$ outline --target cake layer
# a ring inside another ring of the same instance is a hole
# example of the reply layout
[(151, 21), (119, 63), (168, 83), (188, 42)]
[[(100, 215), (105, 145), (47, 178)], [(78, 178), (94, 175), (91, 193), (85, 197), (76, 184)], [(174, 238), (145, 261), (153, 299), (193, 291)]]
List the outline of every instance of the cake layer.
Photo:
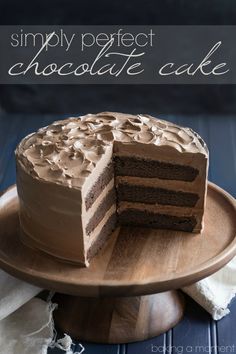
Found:
[(86, 227), (86, 234), (89, 236), (91, 233), (97, 226), (102, 220), (106, 213), (111, 207), (112, 206), (116, 207), (116, 196), (115, 189), (113, 188), (108, 191), (108, 192), (100, 204), (97, 208), (93, 215), (89, 221)]
[(198, 195), (199, 189), (203, 184), (205, 180), (199, 174), (196, 179), (192, 182), (189, 182), (177, 180), (170, 180), (155, 178), (147, 178), (132, 176), (116, 176), (116, 185), (123, 184), (127, 184), (134, 185), (142, 187), (152, 187), (161, 188), (185, 192), (197, 193)]
[(123, 201), (138, 202), (150, 204), (158, 204), (178, 206), (183, 207), (181, 206), (193, 207), (195, 206), (199, 198), (198, 194), (194, 193), (178, 191), (161, 188), (149, 186), (133, 185), (126, 183), (121, 183), (117, 185), (117, 193), (119, 201)]
[(85, 202), (86, 210), (88, 210), (93, 204), (98, 197), (109, 182), (114, 178), (114, 169), (113, 164), (111, 161), (104, 169), (104, 170), (97, 180), (91, 188), (85, 198)]
[(120, 224), (125, 225), (142, 226), (151, 228), (164, 229), (168, 229), (189, 232), (193, 232), (197, 223), (197, 219), (193, 216), (178, 216), (151, 212), (146, 210), (142, 210), (134, 209), (130, 208), (123, 211), (119, 214), (119, 220)]
[(203, 213), (203, 208), (181, 207), (177, 206), (165, 205), (147, 204), (138, 202), (133, 202), (121, 201), (120, 203), (119, 201), (117, 208), (119, 214), (127, 209), (133, 209), (146, 210), (152, 213), (158, 212), (158, 213), (171, 215), (182, 216), (190, 216), (195, 215), (199, 218)]
[(115, 168), (115, 175), (120, 176), (130, 176), (154, 178), (173, 180), (190, 181), (194, 181), (199, 173), (199, 171), (191, 166), (185, 165), (174, 164), (160, 161), (141, 158), (134, 156), (130, 157), (126, 156), (119, 156), (114, 156)]

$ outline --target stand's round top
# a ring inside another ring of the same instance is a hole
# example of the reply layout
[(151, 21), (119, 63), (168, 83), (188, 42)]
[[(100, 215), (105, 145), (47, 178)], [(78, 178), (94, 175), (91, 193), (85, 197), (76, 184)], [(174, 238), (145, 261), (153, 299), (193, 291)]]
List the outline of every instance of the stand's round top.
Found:
[(41, 252), (26, 247), (19, 241), (18, 199), (15, 185), (8, 189), (0, 198), (0, 267), (11, 274), (41, 287), (64, 293), (81, 296), (126, 296), (150, 294), (182, 287), (197, 281), (215, 272), (227, 263), (236, 253), (236, 203), (232, 197), (216, 185), (209, 183), (205, 216), (205, 226), (203, 234), (193, 234), (172, 231), (135, 228), (128, 227), (119, 229), (111, 235), (110, 239), (99, 253), (92, 261), (89, 268), (80, 268), (74, 265), (63, 263)]

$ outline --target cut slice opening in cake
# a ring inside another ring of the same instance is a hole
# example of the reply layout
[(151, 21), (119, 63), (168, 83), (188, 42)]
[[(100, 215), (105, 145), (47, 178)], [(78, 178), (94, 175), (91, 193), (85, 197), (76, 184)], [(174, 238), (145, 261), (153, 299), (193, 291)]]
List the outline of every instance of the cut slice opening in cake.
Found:
[[(101, 242), (98, 241), (103, 233), (103, 239), (111, 233), (115, 228), (117, 224), (121, 226), (139, 226), (151, 228), (164, 229), (189, 232), (199, 232), (202, 227), (202, 219), (204, 208), (204, 193), (201, 193), (205, 186), (205, 173), (200, 169), (205, 161), (200, 154), (194, 161), (190, 160), (188, 154), (186, 157), (186, 164), (183, 164), (183, 154), (180, 156), (175, 156), (175, 161), (167, 158), (167, 162), (162, 160), (167, 156), (161, 157), (157, 147), (153, 153), (153, 157), (142, 154), (138, 148), (136, 152), (133, 147), (130, 156), (125, 156), (120, 144), (118, 152), (116, 142), (109, 162), (100, 175), (88, 191), (85, 200), (86, 209), (88, 218), (85, 230), (87, 237), (91, 239), (91, 246), (94, 250), (89, 254), (94, 254), (96, 247), (101, 247)], [(126, 145), (125, 153), (127, 154), (128, 146)]]

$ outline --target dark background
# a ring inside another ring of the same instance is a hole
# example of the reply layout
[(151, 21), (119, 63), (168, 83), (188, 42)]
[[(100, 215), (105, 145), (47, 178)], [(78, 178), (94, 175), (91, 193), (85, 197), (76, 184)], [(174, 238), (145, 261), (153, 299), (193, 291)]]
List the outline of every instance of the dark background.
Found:
[[(138, 113), (169, 114), (183, 114), (187, 115), (200, 114), (234, 114), (236, 110), (236, 90), (234, 85), (215, 85), (196, 86), (188, 85), (125, 85), (110, 86), (106, 85), (31, 85), (9, 86), (0, 86), (0, 111), (12, 113), (83, 113), (110, 110)], [(31, 25), (42, 24), (74, 25), (103, 24), (164, 25), (231, 25), (236, 24), (236, 1), (232, 0), (196, 0), (141, 0), (131, 1), (127, 0), (113, 1), (60, 0), (56, 1), (14, 1), (0, 0), (0, 25)]]
[[(189, 125), (205, 139), (210, 149), (210, 164), (209, 179), (236, 196), (236, 138), (236, 86), (207, 85), (203, 86), (177, 85), (145, 86), (67, 86), (37, 85), (21, 86), (0, 86), (0, 192), (15, 182), (15, 169), (14, 150), (18, 142), (27, 134), (59, 118), (64, 114), (80, 114), (108, 110), (112, 110), (160, 115), (179, 124)], [(73, 25), (104, 24), (157, 25), (236, 25), (236, 0), (147, 0), (93, 1), (89, 0), (23, 1), (0, 0), (0, 25), (68, 24)], [(179, 346), (202, 346), (206, 354), (222, 354), (216, 347), (223, 345), (232, 345), (236, 347), (235, 337), (236, 315), (236, 301), (231, 305), (231, 314), (218, 322), (213, 321), (207, 313), (188, 298), (185, 317), (175, 328), (160, 336), (147, 341), (125, 345), (99, 345), (85, 343), (86, 354), (150, 354), (152, 344), (164, 346), (168, 345)], [(49, 353), (62, 354), (60, 350), (53, 350)], [(166, 349), (163, 354), (171, 354)], [(172, 354), (178, 354), (173, 349)]]

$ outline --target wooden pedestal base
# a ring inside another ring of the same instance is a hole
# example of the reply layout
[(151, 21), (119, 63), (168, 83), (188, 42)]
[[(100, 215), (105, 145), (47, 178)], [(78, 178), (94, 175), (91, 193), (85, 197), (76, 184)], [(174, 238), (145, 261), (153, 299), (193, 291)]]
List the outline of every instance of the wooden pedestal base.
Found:
[[(36, 250), (27, 247), (19, 240), (19, 204), (15, 185), (7, 191), (0, 198), (0, 267), (14, 276), (43, 288), (71, 295), (57, 295), (54, 301), (59, 303), (59, 308), (55, 312), (56, 322), (63, 331), (78, 339), (103, 343), (123, 343), (142, 340), (161, 334), (178, 323), (183, 314), (183, 301), (177, 291), (162, 292), (172, 289), (181, 288), (210, 275), (220, 269), (236, 255), (236, 204), (233, 198), (214, 184), (208, 183), (207, 199), (204, 219), (205, 225), (203, 233), (194, 235), (182, 232), (168, 230), (148, 229), (125, 227), (110, 235), (109, 240), (93, 260), (88, 268), (80, 267), (61, 262), (56, 259)], [(155, 295), (140, 296), (140, 295), (158, 293)], [(134, 296), (132, 297), (116, 297), (118, 296)]]
[(62, 331), (69, 334), (75, 339), (101, 343), (123, 343), (139, 341), (156, 336), (166, 331), (176, 325), (182, 318), (184, 311), (184, 302), (183, 295), (177, 291), (168, 291), (168, 292), (151, 295), (132, 297), (117, 297), (87, 298), (77, 297), (68, 295), (56, 294), (52, 301), (58, 303), (58, 309), (54, 312), (56, 325)]

